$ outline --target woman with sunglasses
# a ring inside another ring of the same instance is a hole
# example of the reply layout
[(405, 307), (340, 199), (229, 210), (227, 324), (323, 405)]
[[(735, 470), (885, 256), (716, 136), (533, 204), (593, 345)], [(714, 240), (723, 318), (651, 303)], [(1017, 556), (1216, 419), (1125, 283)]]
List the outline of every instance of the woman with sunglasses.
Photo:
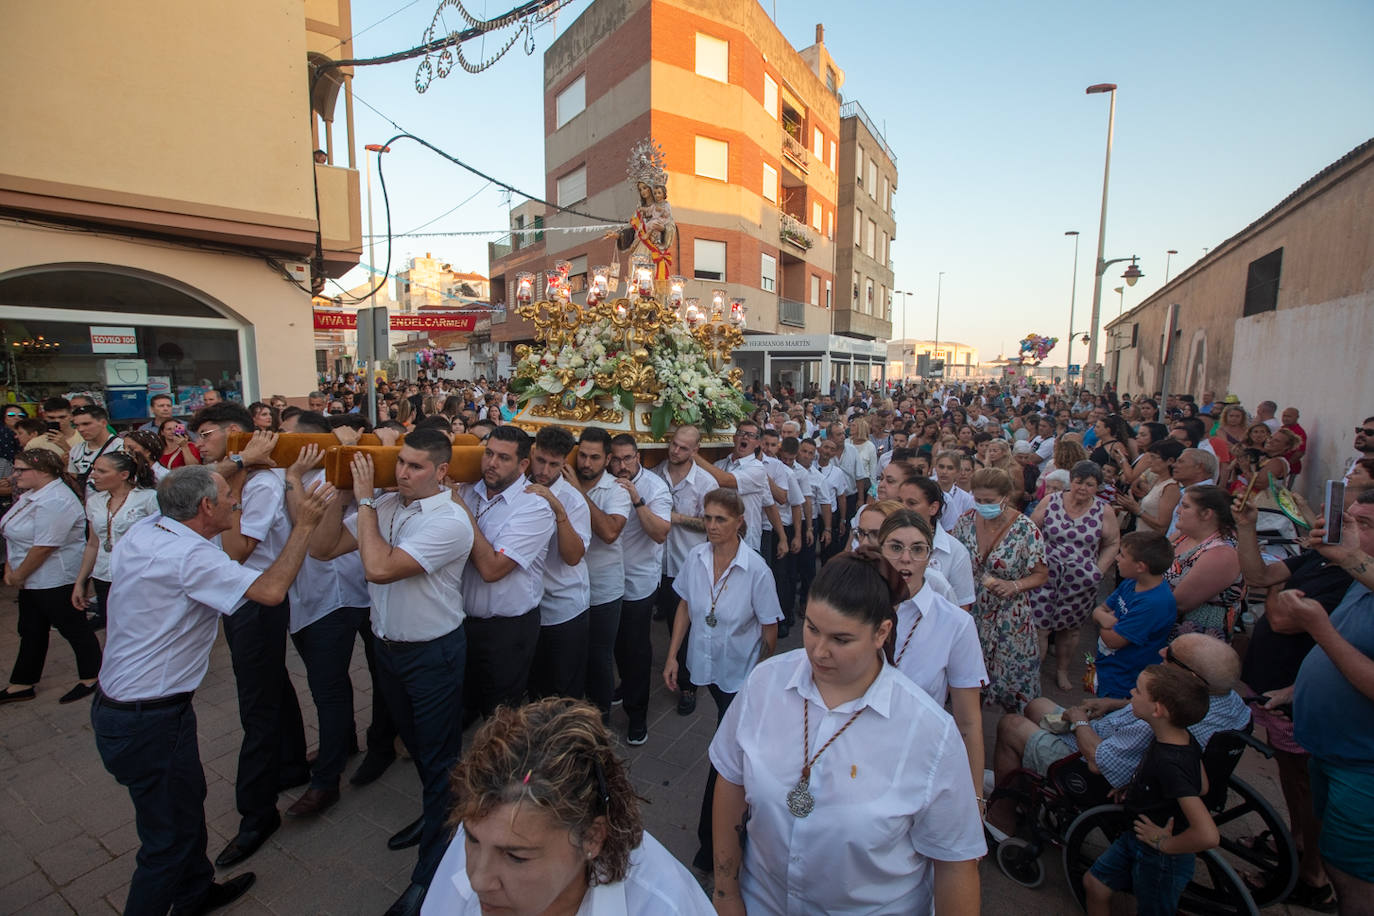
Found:
[(454, 803), (452, 822), (457, 830), (430, 885), (421, 913), (425, 916), (472, 916), (493, 911), (516, 916), (540, 916), (551, 913), (615, 913), (627, 916), (712, 916), (716, 913), (694, 878), (664, 847), (643, 829), (638, 796), (597, 709), (585, 703), (565, 698), (550, 698), (517, 708), (500, 707), (478, 731), (472, 745), (453, 771), (451, 786)]
[(55, 626), (72, 647), (77, 660), (79, 682), (58, 701), (69, 704), (93, 693), (102, 658), (101, 647), (88, 624), (85, 614), (72, 606), (71, 595), (81, 563), (85, 520), (75, 481), (67, 474), (64, 461), (48, 450), (31, 449), (18, 453), (14, 462), (14, 480), (22, 495), (0, 522), (0, 535), (6, 542), (5, 584), (18, 588), (18, 611), (19, 651), (7, 689), (0, 693), (0, 704), (34, 699), (47, 655), (50, 630)]
[(90, 622), (94, 630), (104, 627), (111, 584), (110, 558), (115, 545), (135, 522), (150, 515), (159, 514), (151, 467), (141, 459), (125, 452), (107, 452), (94, 462), (88, 481), (94, 488), (85, 505), (88, 533), (80, 570), (71, 593), (71, 604), (84, 612), (88, 607), (87, 588), (88, 580), (94, 589), (98, 606)]
[(982, 773), (985, 765), (980, 691), (989, 682), (976, 627), (972, 616), (931, 585), (931, 579), (940, 575), (928, 567), (933, 553), (934, 530), (931, 523), (914, 511), (902, 509), (889, 515), (878, 532), (879, 550), (886, 561), (901, 575), (906, 585), (906, 598), (897, 606), (892, 655), (893, 664), (942, 706), (948, 703), (963, 741), (973, 784), (982, 809)]

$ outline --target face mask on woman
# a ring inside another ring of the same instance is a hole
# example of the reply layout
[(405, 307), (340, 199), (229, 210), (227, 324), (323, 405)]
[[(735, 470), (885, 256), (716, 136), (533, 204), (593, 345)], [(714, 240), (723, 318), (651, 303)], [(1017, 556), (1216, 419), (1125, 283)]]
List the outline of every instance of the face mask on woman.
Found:
[(997, 518), (1002, 513), (1003, 509), (1001, 502), (990, 504), (975, 504), (976, 511), (984, 518), (990, 520)]

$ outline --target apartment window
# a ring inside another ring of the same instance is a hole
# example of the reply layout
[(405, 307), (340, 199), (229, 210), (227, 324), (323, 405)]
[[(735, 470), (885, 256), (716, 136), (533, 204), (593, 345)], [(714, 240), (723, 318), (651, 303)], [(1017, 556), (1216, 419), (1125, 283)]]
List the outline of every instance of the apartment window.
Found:
[(890, 307), (891, 306), (889, 294), (885, 285), (880, 285), (880, 291), (879, 302), (883, 310), (881, 316), (886, 320), (890, 320), (891, 316)]
[(874, 282), (871, 278), (866, 280), (865, 295), (865, 313), (870, 314), (874, 314)]
[(826, 214), (826, 237), (833, 241), (834, 239), (834, 210), (829, 210)]
[(857, 145), (856, 162), (856, 174), (855, 179), (857, 184), (863, 186), (864, 172), (865, 153), (862, 145)]
[(768, 114), (776, 121), (779, 117), (779, 100), (778, 83), (766, 74), (763, 75), (763, 106)]
[(761, 281), (760, 285), (761, 289), (768, 292), (772, 292), (776, 290), (776, 260), (773, 256), (766, 254), (761, 254)]
[(820, 297), (821, 281), (819, 276), (812, 274), (810, 282), (810, 304), (813, 306), (820, 306)]
[(870, 194), (872, 194), (875, 200), (881, 201), (878, 191), (877, 172), (876, 160), (868, 160), (868, 187)]
[(819, 128), (813, 128), (813, 152), (818, 161), (823, 161), (824, 151), (825, 149), (823, 136)]
[(560, 128), (585, 109), (585, 75), (580, 75), (556, 97), (556, 128)]
[(699, 75), (728, 84), (728, 59), (729, 45), (726, 41), (698, 32), (695, 37), (696, 53), (695, 71)]
[(853, 237), (855, 247), (862, 247), (862, 241), (863, 219), (861, 210), (856, 209), (854, 212), (854, 228)]
[(767, 200), (776, 204), (778, 201), (778, 184), (779, 178), (778, 171), (767, 163), (763, 163), (762, 196)]
[(880, 204), (885, 201), (890, 201), (889, 179), (885, 174), (882, 178), (882, 195), (877, 198)]
[(893, 189), (889, 188), (886, 198), (886, 206), (885, 208), (887, 212), (892, 213), (892, 190)]
[(878, 249), (878, 258), (883, 264), (887, 264), (888, 238), (886, 230), (881, 230), (880, 245)]
[(836, 141), (830, 139), (828, 149), (829, 153), (828, 160), (829, 167), (832, 172), (838, 172), (837, 167), (837, 146)]
[(865, 242), (864, 251), (870, 258), (874, 257), (874, 248), (876, 233), (876, 224), (874, 220), (870, 219), (867, 223), (867, 232), (865, 238)]
[(557, 179), (557, 202), (559, 206), (568, 206), (586, 199), (586, 168), (583, 166)]
[(1276, 309), (1281, 269), (1283, 248), (1280, 248), (1250, 263), (1248, 270), (1243, 312), (1244, 317)]
[(724, 281), (725, 277), (726, 247), (725, 242), (702, 239), (694, 239), (694, 278), (698, 279)]
[(828, 90), (833, 94), (837, 93), (838, 88), (837, 79), (837, 75), (835, 71), (832, 67), (826, 67), (826, 82)]
[(812, 227), (818, 232), (822, 230), (823, 210), (822, 205), (818, 202), (813, 202), (812, 209)]
[(695, 141), (695, 175), (728, 182), (728, 158), (729, 148), (728, 143), (711, 138), (696, 136)]

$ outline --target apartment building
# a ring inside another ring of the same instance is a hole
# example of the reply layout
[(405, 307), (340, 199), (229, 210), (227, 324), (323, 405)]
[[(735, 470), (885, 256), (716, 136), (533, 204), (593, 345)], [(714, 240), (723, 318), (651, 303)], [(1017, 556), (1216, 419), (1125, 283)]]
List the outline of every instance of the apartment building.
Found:
[(100, 391), (121, 419), (144, 415), (148, 388), (168, 391), (190, 410), (209, 386), (246, 402), (274, 393), (302, 396), (316, 384), (311, 296), (359, 261), (361, 230), (349, 70), (310, 67), (353, 57), (349, 0), (247, 0), (219, 5), (153, 0), (128, 5), (52, 0), (9, 5), (0, 38), (0, 85), (24, 88), (0, 93), (0, 120), (16, 141), (0, 147), (0, 332), (6, 361), (0, 395), (19, 404), (76, 391)]
[(891, 245), (897, 234), (893, 199), (897, 186), (896, 157), (878, 128), (858, 101), (845, 101), (841, 109), (840, 140), (839, 229), (836, 252), (836, 275), (842, 295), (835, 312), (835, 333), (872, 339), (890, 338), (894, 275), (891, 258)]
[[(844, 177), (840, 89), (845, 75), (826, 49), (819, 25), (813, 46), (794, 50), (757, 1), (704, 3), (685, 0), (596, 0), (544, 55), (546, 199), (578, 213), (527, 207), (513, 211), (512, 228), (542, 217), (543, 238), (522, 237), (491, 245), (492, 300), (498, 304), (512, 301), (516, 273), (542, 270), (561, 258), (571, 262), (574, 290), (590, 268), (614, 261), (616, 245), (599, 232), (585, 231), (599, 216), (627, 220), (638, 204), (635, 187), (626, 178), (627, 155), (639, 140), (652, 136), (662, 147), (667, 175), (667, 199), (677, 226), (671, 272), (687, 278), (687, 296), (708, 300), (714, 288), (746, 300), (748, 334), (807, 334), (822, 342), (807, 364), (830, 367), (829, 351), (847, 362), (852, 354), (825, 345), (832, 331), (875, 337), (888, 335), (886, 316), (871, 309), (858, 318), (840, 317), (852, 308), (847, 279), (837, 281), (837, 237), (852, 219), (841, 203), (842, 186), (856, 180)], [(510, 312), (493, 321), (493, 340), (506, 345), (531, 338), (532, 327)], [(895, 159), (875, 141), (868, 144), (895, 191)], [(876, 253), (866, 272), (890, 291), (892, 273), (879, 271)], [(885, 218), (870, 207), (890, 238), (895, 234), (889, 202)]]

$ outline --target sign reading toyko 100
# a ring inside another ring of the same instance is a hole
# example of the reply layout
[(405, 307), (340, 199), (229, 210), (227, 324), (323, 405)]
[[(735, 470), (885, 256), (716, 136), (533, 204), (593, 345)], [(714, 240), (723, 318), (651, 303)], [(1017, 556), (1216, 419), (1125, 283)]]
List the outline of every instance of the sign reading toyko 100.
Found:
[[(422, 313), (394, 314), (389, 315), (389, 330), (399, 332), (450, 331), (474, 331), (479, 316), (471, 313), (449, 312)], [(314, 330), (357, 330), (357, 314), (350, 311), (334, 311), (323, 309), (315, 309), (313, 314)]]
[[(746, 321), (744, 301), (715, 288), (708, 302), (684, 295), (688, 280), (673, 273), (677, 233), (667, 193), (667, 175), (661, 150), (650, 138), (635, 145), (629, 159), (628, 177), (637, 192), (638, 206), (627, 224), (606, 233), (605, 239), (614, 241), (609, 265), (590, 268), (584, 303), (572, 302), (569, 261), (558, 261), (544, 274), (544, 298), (536, 299), (537, 276), (529, 272), (516, 275), (515, 313), (533, 324), (535, 344), (516, 347), (510, 388), (521, 398), (521, 409), (511, 422), (532, 432), (543, 424), (596, 425), (633, 435), (640, 443), (662, 445), (670, 429), (683, 423), (699, 427), (704, 443), (725, 442), (748, 409), (739, 386), (740, 369), (727, 367), (733, 350), (741, 344)], [(625, 286), (623, 297), (618, 296), (623, 275)], [(621, 255), (629, 261), (622, 274)]]

